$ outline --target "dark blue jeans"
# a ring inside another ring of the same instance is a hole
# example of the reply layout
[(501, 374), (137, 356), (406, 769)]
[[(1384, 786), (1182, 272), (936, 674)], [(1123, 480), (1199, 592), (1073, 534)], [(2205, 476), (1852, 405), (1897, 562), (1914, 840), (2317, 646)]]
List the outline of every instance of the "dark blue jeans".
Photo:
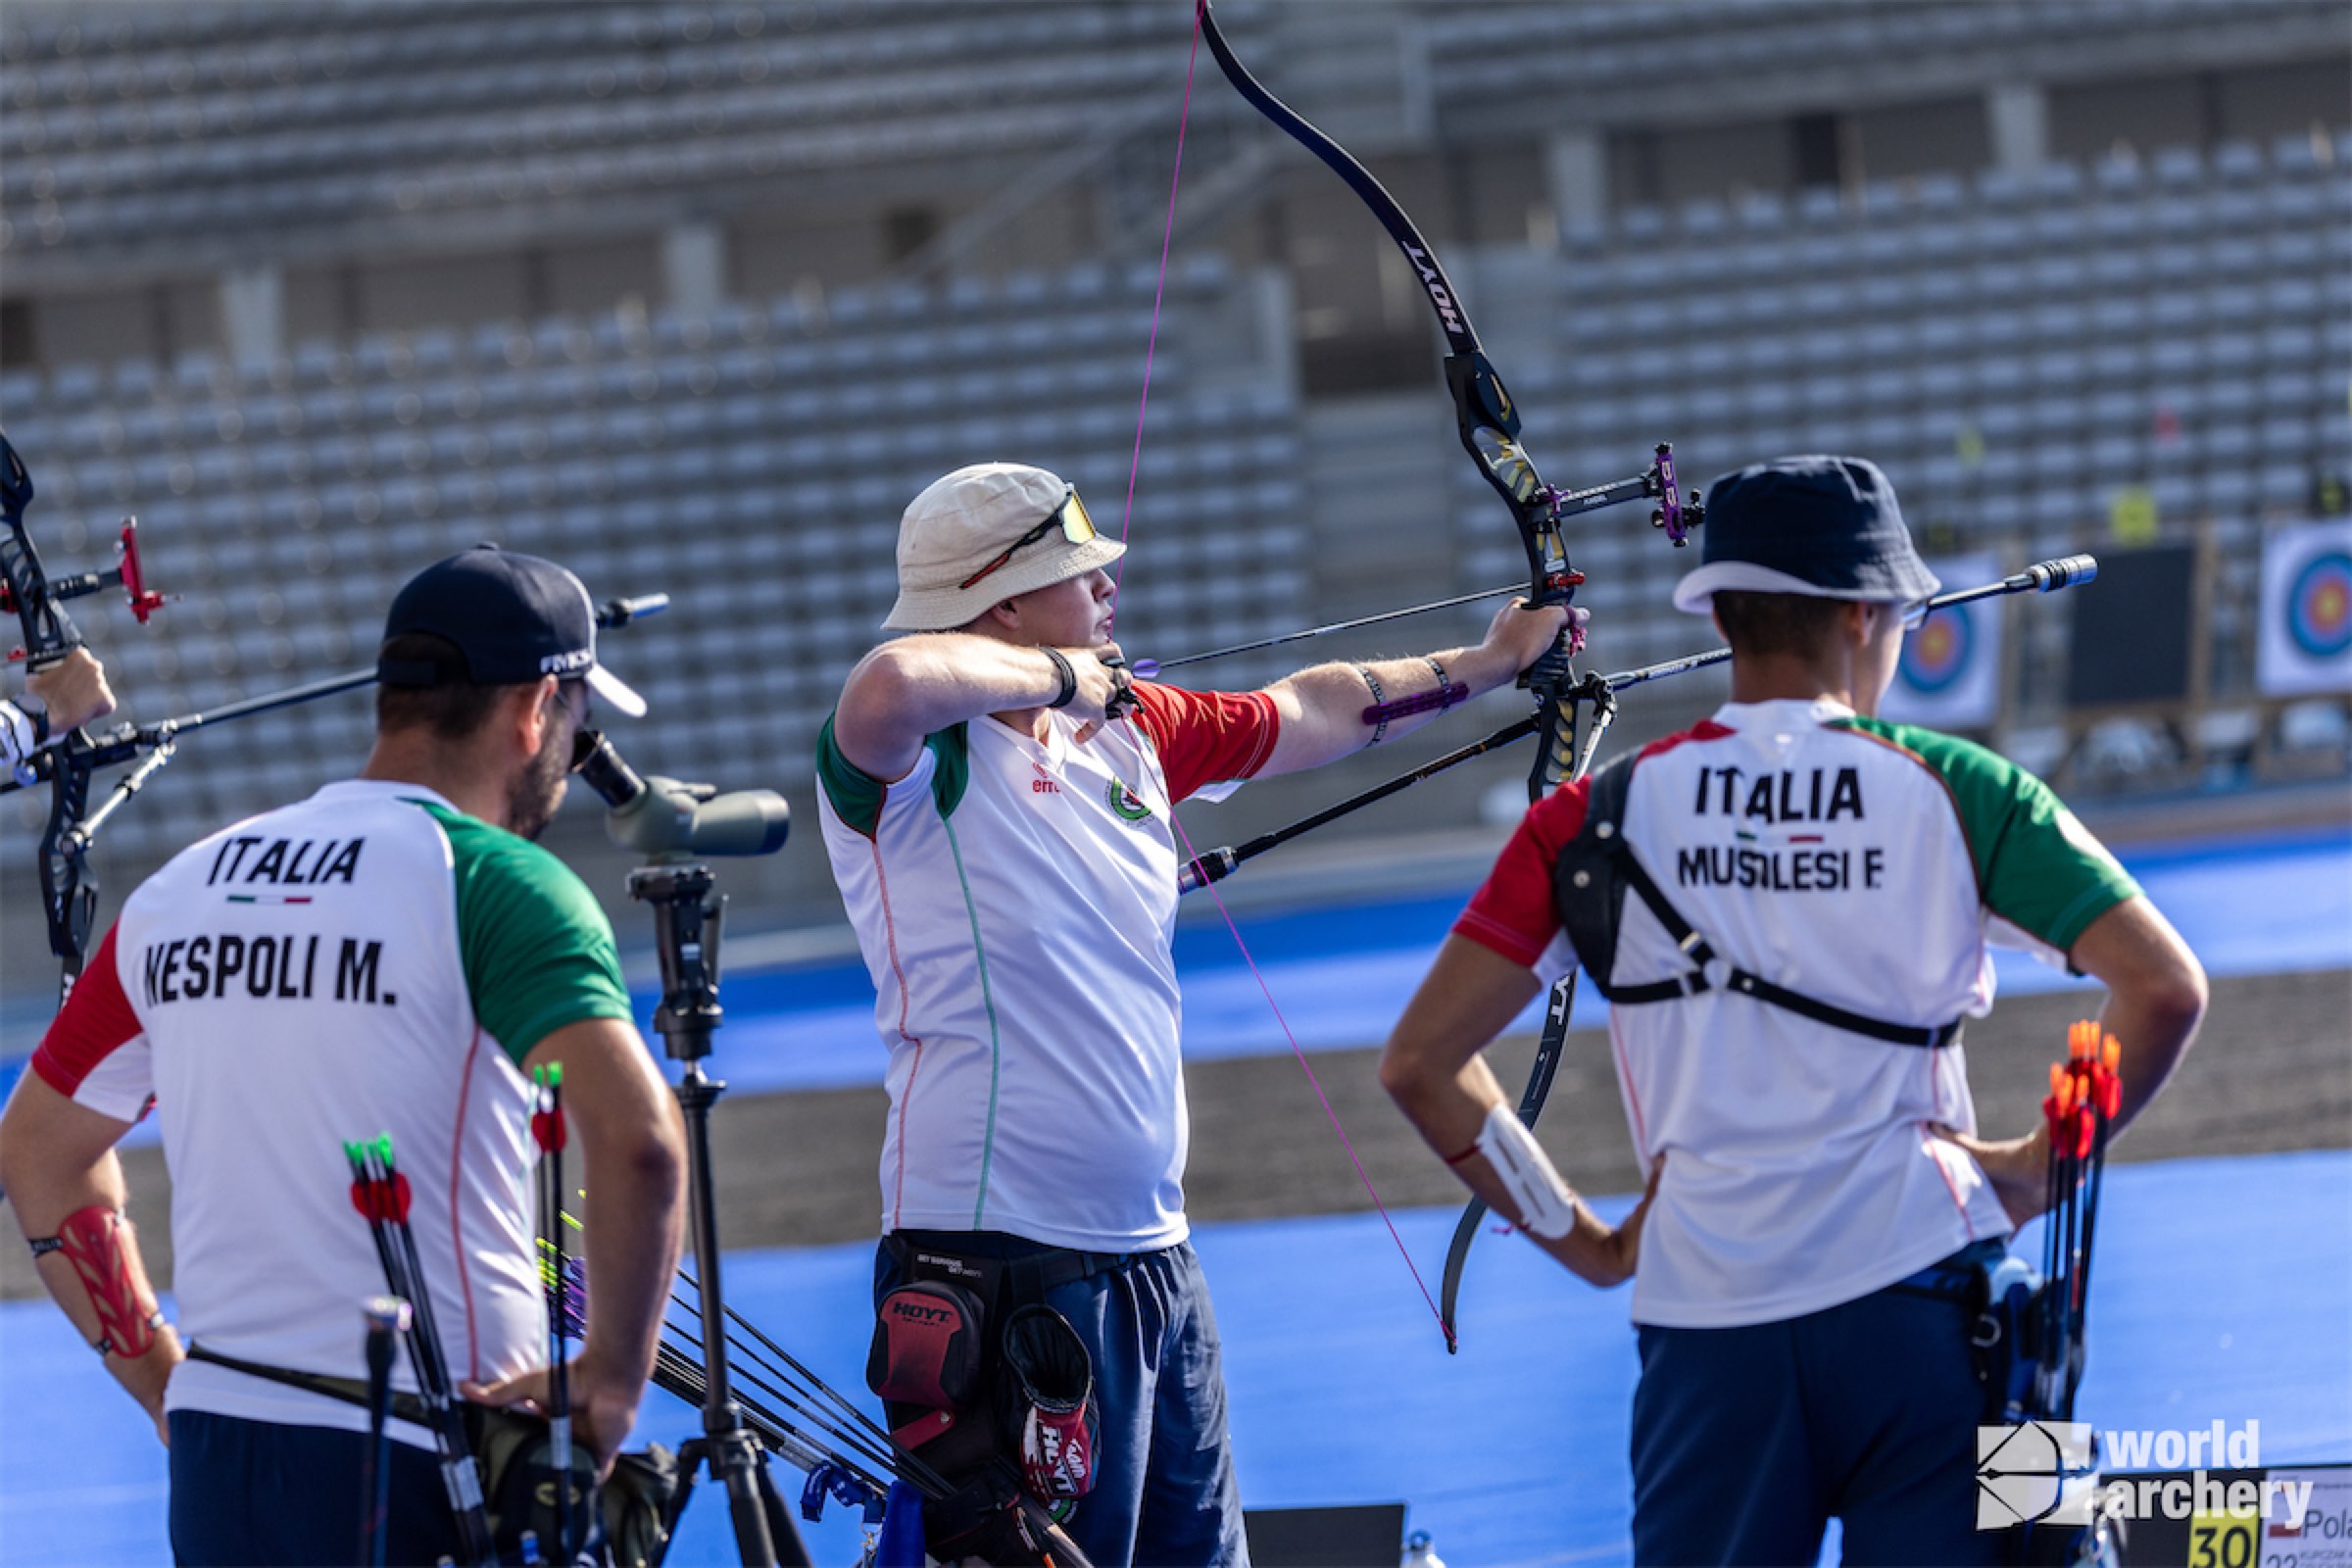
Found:
[[(286, 1425), (182, 1410), (170, 1414), (170, 1534), (175, 1561), (184, 1568), (293, 1568), (363, 1561), (365, 1433)], [(391, 1472), (386, 1562), (425, 1568), (461, 1548), (434, 1453), (395, 1442), (388, 1445)]]
[[(1066, 1528), (1093, 1562), (1151, 1568), (1247, 1568), (1249, 1557), (1228, 1431), (1219, 1337), (1205, 1281), (1190, 1244), (1126, 1258), (1118, 1267), (1054, 1289), (1044, 1300), (1071, 1323), (1092, 1358), (1101, 1421), (1096, 1482)], [(945, 1249), (997, 1258), (1039, 1252), (1038, 1245), (994, 1233), (922, 1233)], [(876, 1299), (901, 1282), (889, 1250), (876, 1253)]]
[(1965, 1304), (1896, 1287), (1795, 1319), (1728, 1329), (1639, 1328), (1642, 1373), (1633, 1413), (1634, 1556), (1639, 1565), (1813, 1565), (1819, 1558), (1828, 1518), (1841, 1518), (1843, 1563), (1942, 1565), (1951, 1568), (2003, 1561), (2005, 1533), (1976, 1530), (1976, 1432), (1984, 1399), (1971, 1366)]

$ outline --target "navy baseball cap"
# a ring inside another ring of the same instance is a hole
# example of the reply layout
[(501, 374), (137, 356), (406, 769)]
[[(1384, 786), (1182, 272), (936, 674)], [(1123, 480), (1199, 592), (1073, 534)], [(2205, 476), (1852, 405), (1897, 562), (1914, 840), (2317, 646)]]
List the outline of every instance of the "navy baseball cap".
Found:
[(1754, 465), (1715, 480), (1706, 498), (1702, 564), (1680, 580), (1673, 595), (1677, 610), (1707, 614), (1714, 592), (1731, 589), (1858, 601), (1915, 603), (1935, 596), (1941, 584), (1916, 553), (1890, 483), (1878, 466), (1859, 458), (1810, 455)]
[[(596, 616), (587, 589), (573, 573), (555, 563), (483, 544), (434, 564), (410, 580), (395, 597), (384, 629), (385, 641), (413, 632), (438, 636), (457, 646), (471, 683), (488, 686), (528, 684), (546, 675), (585, 679), (594, 695), (623, 714), (636, 718), (648, 711), (644, 699), (596, 662)], [(423, 687), (437, 684), (442, 672), (432, 662), (388, 661), (379, 656), (376, 678), (387, 686)]]

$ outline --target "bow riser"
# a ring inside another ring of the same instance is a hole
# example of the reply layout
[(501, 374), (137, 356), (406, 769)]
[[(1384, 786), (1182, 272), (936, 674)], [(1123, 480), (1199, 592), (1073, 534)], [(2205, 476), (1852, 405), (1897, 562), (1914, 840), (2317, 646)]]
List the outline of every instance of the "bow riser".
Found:
[(0, 540), (0, 573), (6, 574), (6, 609), (17, 613), (24, 641), (13, 656), (36, 670), (59, 662), (84, 643), (80, 631), (56, 601), (60, 596), (52, 588), (42, 570), (38, 556), (25, 536), (21, 513), (12, 507), (5, 519), (11, 532)]
[[(24, 641), (16, 655), (33, 671), (53, 665), (84, 646), (85, 638), (59, 602), (120, 584), (142, 624), (164, 599), (144, 588), (133, 522), (123, 522), (119, 564), (109, 570), (49, 579), (25, 526), (24, 514), (36, 491), (26, 466), (4, 435), (0, 437), (0, 605), (17, 615)], [(86, 814), (91, 775), (99, 749), (78, 729), (59, 739), (37, 759), (33, 773), (50, 781), (51, 808), (40, 842), (39, 876), (52, 952), (62, 962), (60, 1004), (80, 973), (94, 919), (98, 890), (84, 863)]]

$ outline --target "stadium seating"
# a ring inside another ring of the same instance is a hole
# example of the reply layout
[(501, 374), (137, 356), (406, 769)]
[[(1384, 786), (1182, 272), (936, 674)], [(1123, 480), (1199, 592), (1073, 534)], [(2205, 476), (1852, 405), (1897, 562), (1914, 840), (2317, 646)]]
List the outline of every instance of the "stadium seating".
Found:
[(1646, 0), (1595, 0), (1592, 3), (1544, 7), (1450, 8), (1442, 26), (1430, 28), (1432, 86), (1441, 103), (1465, 103), (1537, 93), (1574, 95), (1688, 89), (1692, 82), (1726, 83), (1748, 93), (1776, 79), (1787, 84), (1779, 96), (1795, 103), (1828, 76), (1884, 70), (1894, 59), (1916, 74), (1924, 63), (1958, 74), (1995, 79), (2022, 62), (2071, 47), (2111, 50), (2125, 28), (2135, 42), (2170, 36), (2183, 53), (2193, 53), (2199, 38), (2227, 32), (2239, 39), (2264, 26), (2308, 25), (2326, 15), (2307, 0), (2082, 0), (2059, 4), (2023, 0), (1686, 0), (1664, 11)]
[[(485, 538), (564, 557), (602, 594), (670, 591), (676, 611), (615, 638), (612, 656), (656, 703), (644, 742), (684, 771), (757, 754), (805, 773), (809, 736), (892, 596), (892, 521), (915, 489), (958, 462), (1016, 455), (1055, 465), (1084, 489), (1105, 527), (1121, 523), (1152, 274), (1089, 267), (925, 291), (894, 285), (741, 305), (714, 315), (555, 318), (300, 345), (283, 361), (12, 369), (0, 393), (65, 560), (103, 541), (118, 511), (144, 510), (154, 576), (189, 598), (151, 629), (107, 639), (142, 717), (206, 705), (363, 662), (391, 584), (443, 551)], [(2232, 547), (2307, 499), (2315, 472), (2352, 448), (2345, 413), (2352, 199), (2341, 149), (2299, 140), (2052, 172), (2023, 191), (1990, 177), (1871, 189), (1860, 207), (1806, 202), (1640, 211), (1567, 237), (1551, 270), (1549, 328), (1496, 349), (1530, 421), (1527, 440), (1554, 482), (1577, 487), (1639, 472), (1656, 440), (1674, 439), (1687, 482), (1791, 449), (1867, 451), (1895, 475), (1913, 519), (1938, 548), (2044, 554), (2099, 540), (2116, 491), (2147, 487), (2168, 525), (2209, 518)], [(1205, 255), (1176, 269), (1134, 508), (1139, 568), (1123, 599), (1119, 633), (1140, 650), (1222, 646), (1295, 625), (1307, 582), (1295, 454), (1299, 409), (1277, 385), (1239, 390), (1186, 358), (1188, 314), (1217, 307), (1244, 280)], [(251, 721), (252, 744), (219, 752), (115, 830), (127, 849), (167, 845), (269, 799), (289, 758), (351, 752), (365, 740), (365, 706), (344, 700)], [(1660, 607), (1689, 557), (1664, 549), (1636, 505), (1589, 517), (1574, 540), (1597, 616), (1594, 657), (1620, 667), (1686, 651), (1693, 628)], [(1486, 489), (1464, 465), (1454, 471), (1460, 589), (1511, 580), (1525, 569)], [(2248, 634), (2255, 552), (2225, 549), (2214, 632), (2233, 647)]]
[[(800, 783), (815, 727), (891, 598), (893, 522), (919, 486), (958, 463), (1014, 456), (1058, 466), (1110, 529), (1125, 524), (1153, 271), (1097, 264), (915, 284), (891, 279), (682, 309), (486, 320), (460, 299), (429, 328), (293, 342), (285, 355), (0, 366), (0, 415), (41, 485), (35, 522), (60, 570), (102, 553), (122, 513), (139, 511), (155, 582), (187, 597), (150, 629), (111, 625), (103, 644), (144, 719), (363, 664), (391, 585), (442, 552), (488, 537), (571, 562), (599, 595), (669, 591), (678, 608), (614, 639), (611, 657), (656, 703), (640, 744), (681, 773), (772, 757)], [(2103, 158), (1626, 209), (1532, 245), (1446, 246), (1457, 280), (1509, 271), (1539, 307), (1481, 320), (1549, 479), (1576, 488), (1640, 472), (1656, 441), (1674, 441), (1686, 483), (1796, 449), (1861, 450), (1888, 467), (1930, 548), (2044, 556), (2105, 540), (2113, 501), (2145, 490), (2167, 534), (2207, 524), (2223, 545), (2212, 617), (2217, 683), (2247, 679), (2260, 525), (2298, 513), (2352, 450), (2352, 133)], [(648, 233), (705, 197), (993, 159), (1017, 171), (1134, 119), (1183, 46), (1184, 7), (990, 0), (772, 0), (548, 6), (536, 0), (343, 0), (325, 27), (305, 8), (228, 0), (117, 8), (17, 0), (0, 28), (0, 266), (193, 262), (208, 278), (242, 236), (300, 257), (364, 254), (375, 238), (550, 230), (640, 201)], [(2311, 25), (2316, 0), (1702, 0), (1477, 8), (1430, 0), (1396, 7), (1436, 126), (1559, 99), (1594, 121), (1699, 83), (1810, 111), (1822, 80), (1885, 67), (1899, 31), (1905, 64), (1983, 83), (2127, 32), (2143, 58)], [(1152, 372), (1118, 634), (1139, 654), (1213, 648), (1320, 618), (1310, 541), (1336, 505), (1306, 494), (1305, 413), (1288, 378), (1234, 363), (1232, 321), (1259, 319), (1252, 276), (1204, 253), (1179, 258)], [(241, 746), (189, 746), (174, 778), (108, 831), (122, 853), (142, 858), (299, 786), (366, 742), (366, 704), (344, 699), (250, 720)], [(1571, 537), (1604, 665), (1630, 666), (1696, 646), (1664, 591), (1692, 556), (1664, 548), (1637, 504), (1583, 519)], [(1491, 492), (1455, 462), (1446, 472), (1457, 593), (1525, 572)], [(2062, 621), (2026, 613), (2024, 685), (2048, 696)], [(1285, 24), (1271, 0), (1222, 0), (1246, 56)], [(1273, 673), (1278, 656), (1218, 667), (1228, 681)], [(1298, 352), (1281, 338), (1250, 347), (1268, 365)], [(1152, 238), (1167, 176), (1152, 165)]]
[[(1637, 211), (1564, 235), (1548, 333), (1494, 349), (1530, 423), (1525, 438), (1552, 483), (1574, 489), (1639, 472), (1656, 441), (1674, 440), (1686, 483), (1793, 450), (1851, 450), (1876, 457), (1896, 480), (1913, 524), (1940, 548), (2052, 554), (2101, 541), (2116, 492), (2148, 487), (2168, 528), (2207, 519), (2222, 532), (2225, 580), (2217, 586), (2216, 637), (2249, 636), (2259, 522), (2308, 505), (2315, 479), (2352, 454), (2345, 367), (2352, 364), (2352, 137), (2330, 146), (2298, 136), (2266, 148), (2237, 143), (2083, 170), (2060, 164), (2025, 189), (1995, 174), (1867, 188), (1862, 202), (1749, 203), (1735, 220), (1715, 203)], [(1640, 614), (1690, 562), (1657, 546), (1638, 505), (1592, 515), (1577, 539), (1595, 566), (1586, 602), (1615, 610), (1595, 635), (1595, 657), (1624, 667), (1683, 651), (1692, 632), (1679, 617)], [(1504, 580), (1525, 568), (1484, 484), (1465, 466), (1454, 480), (1466, 579)]]
[[(7, 95), (0, 155), (11, 166), (0, 250), (116, 252), (152, 247), (178, 235), (214, 240), (255, 226), (278, 235), (371, 224), (399, 227), (531, 207), (575, 214), (612, 200), (910, 160), (1032, 155), (1091, 134), (1127, 112), (1137, 91), (1161, 84), (1186, 24), (1181, 8), (994, 3), (984, 13), (955, 0), (902, 0), (875, 14), (843, 4), (547, 6), (523, 0), (466, 5), (367, 0), (336, 6), (328, 27), (314, 10), (279, 5), (198, 3), (123, 12), (24, 0), (0, 35)], [(1244, 0), (1231, 22), (1247, 31), (1255, 8)]]
[[(142, 719), (199, 708), (366, 663), (392, 587), (442, 553), (485, 539), (564, 559), (600, 597), (668, 591), (676, 608), (614, 638), (610, 655), (655, 705), (637, 742), (682, 772), (776, 758), (785, 783), (806, 780), (817, 724), (892, 601), (896, 517), (917, 489), (958, 464), (1006, 457), (1049, 464), (1080, 486), (1104, 529), (1122, 528), (1154, 273), (1085, 269), (943, 291), (837, 291), (818, 314), (797, 298), (707, 318), (551, 320), (299, 346), (285, 361), (233, 367), (194, 354), (168, 368), (66, 366), (45, 379), (10, 371), (11, 436), (37, 473), (36, 520), (62, 563), (97, 549), (123, 508), (149, 514), (143, 540), (155, 581), (187, 597), (149, 628), (107, 637), (107, 653)], [(1172, 275), (1132, 517), (1140, 566), (1121, 600), (1119, 636), (1165, 653), (1260, 637), (1295, 625), (1303, 592), (1295, 403), (1286, 392), (1195, 376), (1181, 352), (1187, 315), (1237, 286), (1222, 261), (1200, 256)], [(270, 800), (288, 760), (354, 755), (365, 745), (366, 704), (345, 698), (245, 721), (247, 745), (191, 749), (172, 789), (109, 832), (130, 854), (174, 843)], [(1030, 308), (1055, 302), (1050, 331)]]

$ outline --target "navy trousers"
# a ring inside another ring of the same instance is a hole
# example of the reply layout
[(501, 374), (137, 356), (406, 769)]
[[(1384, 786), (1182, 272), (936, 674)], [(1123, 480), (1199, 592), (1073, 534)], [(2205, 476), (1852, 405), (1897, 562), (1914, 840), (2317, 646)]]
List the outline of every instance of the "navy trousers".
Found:
[[(365, 1433), (255, 1421), (182, 1409), (170, 1413), (170, 1534), (175, 1561), (184, 1568), (312, 1568), (316, 1565), (360, 1562), (364, 1528), (363, 1472), (368, 1442)], [(386, 1562), (423, 1568), (459, 1551), (460, 1543), (434, 1453), (393, 1441), (388, 1446), (391, 1472)]]
[[(1204, 1278), (1189, 1243), (1132, 1256), (1106, 1271), (1060, 1286), (1044, 1298), (1074, 1327), (1092, 1358), (1101, 1421), (1096, 1483), (1065, 1528), (1094, 1563), (1163, 1568), (1247, 1568), (1249, 1558), (1227, 1423), (1220, 1341)], [(1044, 1250), (1036, 1244), (996, 1233), (922, 1233), (926, 1241), (972, 1255), (1024, 1256)], [(901, 1282), (889, 1248), (876, 1253), (876, 1299)]]
[(1971, 1367), (1966, 1305), (1896, 1287), (1795, 1319), (1728, 1329), (1639, 1328), (1642, 1370), (1633, 1414), (1634, 1555), (1638, 1565), (1811, 1565), (1818, 1561), (1828, 1518), (1841, 1518), (1843, 1563), (1956, 1567), (2002, 1562), (2006, 1534), (1976, 1529), (1976, 1433), (1984, 1398)]

